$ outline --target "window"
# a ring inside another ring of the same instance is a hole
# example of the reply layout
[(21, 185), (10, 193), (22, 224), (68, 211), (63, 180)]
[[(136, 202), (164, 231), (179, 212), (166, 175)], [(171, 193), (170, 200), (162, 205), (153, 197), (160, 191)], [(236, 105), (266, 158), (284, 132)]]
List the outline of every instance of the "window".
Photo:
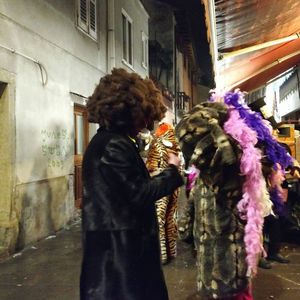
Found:
[(146, 70), (148, 67), (148, 37), (143, 31), (142, 33), (142, 65)]
[(83, 31), (96, 40), (97, 38), (97, 20), (96, 15), (97, 17), (96, 10), (96, 0), (77, 0), (77, 26)]
[(123, 39), (123, 61), (131, 66), (133, 65), (133, 53), (132, 49), (133, 45), (133, 33), (132, 20), (124, 10), (122, 8), (122, 19)]

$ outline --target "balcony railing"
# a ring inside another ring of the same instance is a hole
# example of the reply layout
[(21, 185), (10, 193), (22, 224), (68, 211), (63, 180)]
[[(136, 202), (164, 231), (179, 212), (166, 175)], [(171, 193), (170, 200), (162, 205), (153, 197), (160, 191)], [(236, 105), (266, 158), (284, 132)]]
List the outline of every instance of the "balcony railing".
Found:
[(190, 97), (184, 92), (177, 92), (176, 96), (175, 104), (177, 109), (180, 110), (186, 111), (188, 108), (188, 103), (190, 99)]

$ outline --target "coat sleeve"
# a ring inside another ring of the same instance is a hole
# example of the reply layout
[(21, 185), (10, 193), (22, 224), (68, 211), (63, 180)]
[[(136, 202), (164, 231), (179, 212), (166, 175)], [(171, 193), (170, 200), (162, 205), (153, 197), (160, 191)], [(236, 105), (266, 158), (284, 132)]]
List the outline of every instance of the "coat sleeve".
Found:
[(119, 140), (113, 140), (109, 142), (100, 160), (99, 171), (109, 180), (115, 181), (112, 184), (108, 183), (108, 185), (117, 189), (115, 192), (126, 197), (133, 204), (139, 206), (147, 205), (147, 203), (152, 202), (172, 193), (177, 188), (183, 184), (183, 180), (177, 168), (171, 165), (159, 174), (151, 178), (147, 176), (145, 177), (137, 156), (138, 154), (132, 146), (124, 138)]

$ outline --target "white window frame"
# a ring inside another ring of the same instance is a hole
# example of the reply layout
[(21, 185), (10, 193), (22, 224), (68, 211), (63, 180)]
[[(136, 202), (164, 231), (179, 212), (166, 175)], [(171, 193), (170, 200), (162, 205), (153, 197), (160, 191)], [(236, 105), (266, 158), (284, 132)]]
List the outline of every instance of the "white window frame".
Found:
[(148, 41), (149, 39), (145, 32), (142, 31), (142, 63), (141, 63), (143, 67), (147, 70), (148, 69), (149, 55)]
[[(133, 21), (126, 11), (122, 8), (122, 56), (122, 62), (126, 65), (132, 68), (133, 68), (133, 38), (134, 40), (133, 33)], [(123, 18), (125, 19), (126, 23), (125, 28), (126, 32), (124, 34)], [(125, 58), (124, 55), (124, 44), (126, 48), (125, 54)], [(131, 25), (130, 28), (130, 35), (129, 32), (129, 24)], [(124, 38), (125, 36), (125, 40), (124, 42)], [(131, 41), (130, 39), (131, 36)]]
[[(77, 0), (77, 25), (78, 29), (86, 34), (92, 38), (92, 39), (97, 40), (97, 0)], [(83, 14), (84, 10), (83, 10), (85, 7), (85, 15)]]

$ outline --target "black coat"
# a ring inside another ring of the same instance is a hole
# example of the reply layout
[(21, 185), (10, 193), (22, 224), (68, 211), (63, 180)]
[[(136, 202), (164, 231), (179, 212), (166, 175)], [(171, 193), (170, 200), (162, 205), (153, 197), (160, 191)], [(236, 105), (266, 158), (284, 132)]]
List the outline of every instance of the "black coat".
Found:
[(84, 250), (80, 286), (82, 300), (145, 300), (149, 299), (162, 300), (168, 299), (167, 292), (161, 267), (157, 224), (155, 206), (155, 201), (171, 193), (184, 182), (176, 167), (171, 166), (155, 177), (151, 179), (135, 144), (129, 137), (105, 130), (100, 128), (87, 148), (83, 162), (83, 208), (82, 212), (83, 222), (83, 246)]

